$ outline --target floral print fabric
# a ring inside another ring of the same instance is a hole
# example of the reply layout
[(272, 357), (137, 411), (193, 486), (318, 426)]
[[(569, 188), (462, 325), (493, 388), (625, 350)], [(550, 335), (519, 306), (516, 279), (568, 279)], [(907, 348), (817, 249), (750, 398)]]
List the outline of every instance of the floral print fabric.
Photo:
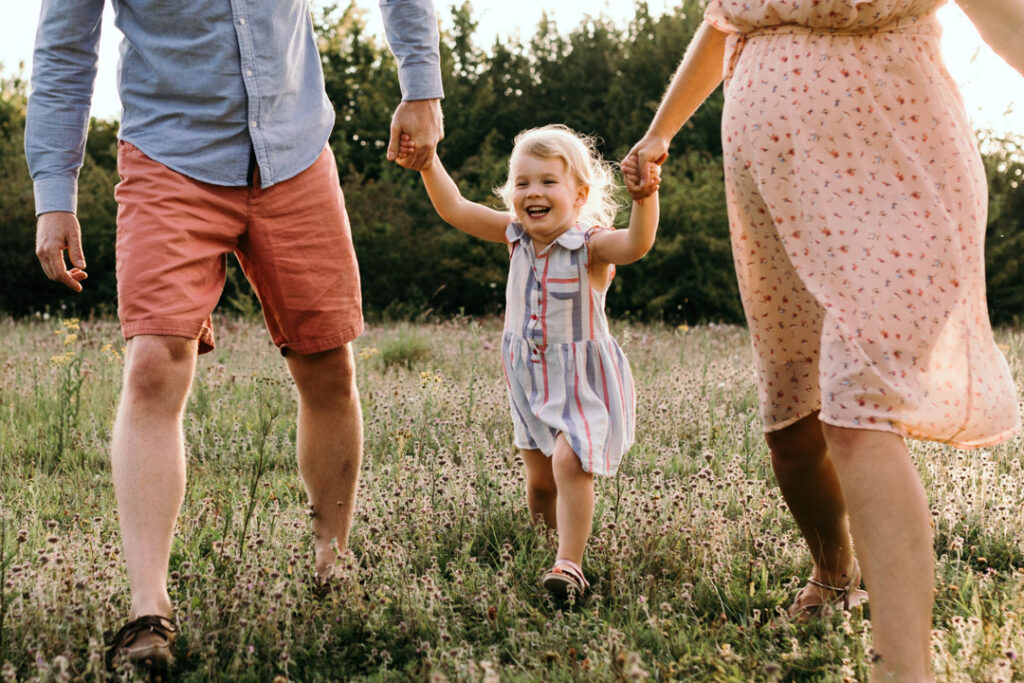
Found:
[(766, 431), (781, 429), (820, 408), (820, 419), (836, 426), (879, 430), (966, 446), (982, 446), (1009, 438), (1020, 426), (1017, 395), (1005, 360), (994, 342), (986, 308), (983, 247), (987, 204), (986, 176), (960, 97), (940, 58), (939, 30), (930, 13), (942, 2), (930, 0), (820, 0), (711, 0), (705, 17), (717, 28), (736, 34), (727, 63), (722, 139), (735, 265), (756, 357), (762, 415)]

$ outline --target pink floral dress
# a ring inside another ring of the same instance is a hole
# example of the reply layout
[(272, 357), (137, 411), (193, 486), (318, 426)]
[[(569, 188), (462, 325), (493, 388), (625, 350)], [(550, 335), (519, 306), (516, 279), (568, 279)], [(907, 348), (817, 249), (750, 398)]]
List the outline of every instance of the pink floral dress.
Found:
[(820, 408), (820, 419), (832, 425), (885, 431), (964, 446), (980, 446), (1008, 439), (1020, 426), (1017, 395), (1008, 367), (993, 339), (986, 307), (983, 244), (986, 224), (987, 190), (985, 172), (958, 91), (943, 65), (934, 11), (944, 0), (710, 0), (705, 19), (730, 35), (727, 45), (723, 146), (734, 259), (757, 362), (761, 410), (766, 431), (779, 430)]

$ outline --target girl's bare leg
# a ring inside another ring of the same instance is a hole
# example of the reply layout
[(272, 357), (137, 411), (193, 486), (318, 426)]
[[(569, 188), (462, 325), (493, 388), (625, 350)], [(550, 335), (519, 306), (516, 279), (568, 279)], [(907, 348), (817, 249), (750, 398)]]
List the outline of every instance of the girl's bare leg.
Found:
[(558, 492), (556, 510), (559, 536), (557, 558), (567, 559), (581, 566), (586, 543), (590, 535), (594, 509), (593, 475), (583, 470), (580, 460), (563, 435), (559, 434), (552, 459), (551, 464)]
[(545, 525), (551, 529), (557, 529), (556, 503), (558, 491), (552, 468), (552, 459), (538, 450), (522, 449), (521, 453), (525, 464), (528, 508), (533, 521), (542, 520)]

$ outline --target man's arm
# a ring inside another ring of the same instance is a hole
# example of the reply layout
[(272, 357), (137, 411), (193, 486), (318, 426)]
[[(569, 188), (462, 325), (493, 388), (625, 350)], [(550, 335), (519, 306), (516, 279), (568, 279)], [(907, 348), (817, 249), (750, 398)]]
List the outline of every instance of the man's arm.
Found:
[(402, 101), (396, 109), (392, 120), (387, 158), (393, 161), (398, 158), (400, 136), (404, 133), (410, 137), (415, 147), (412, 157), (403, 164), (417, 171), (430, 165), (437, 143), (444, 137), (440, 103), (443, 93), (441, 81), (439, 38), (437, 19), (432, 0), (381, 0), (380, 4), (388, 43), (398, 62)]
[[(97, 67), (100, 32), (104, 0), (43, 0), (33, 58), (32, 87), (27, 110), (25, 140), (26, 157), (34, 183), (36, 210), (38, 216), (36, 253), (47, 276), (80, 292), (85, 265), (78, 222), (74, 214), (77, 208), (77, 181), (84, 154), (91, 102)], [(73, 266), (69, 271), (64, 261), (64, 250), (68, 252)]]

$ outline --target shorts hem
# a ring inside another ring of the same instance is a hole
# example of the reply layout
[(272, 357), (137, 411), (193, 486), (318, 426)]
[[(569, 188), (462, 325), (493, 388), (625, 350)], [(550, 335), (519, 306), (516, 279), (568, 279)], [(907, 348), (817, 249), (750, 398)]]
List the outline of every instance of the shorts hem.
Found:
[(341, 332), (325, 338), (298, 342), (284, 342), (278, 345), (283, 356), (287, 350), (302, 355), (308, 355), (330, 350), (340, 347), (358, 338), (364, 330), (364, 321), (359, 322), (345, 329)]
[(126, 340), (142, 335), (169, 336), (181, 337), (198, 340), (209, 335), (209, 330), (206, 325), (199, 323), (186, 323), (179, 321), (150, 319), (139, 321), (128, 322), (122, 324), (122, 333)]

